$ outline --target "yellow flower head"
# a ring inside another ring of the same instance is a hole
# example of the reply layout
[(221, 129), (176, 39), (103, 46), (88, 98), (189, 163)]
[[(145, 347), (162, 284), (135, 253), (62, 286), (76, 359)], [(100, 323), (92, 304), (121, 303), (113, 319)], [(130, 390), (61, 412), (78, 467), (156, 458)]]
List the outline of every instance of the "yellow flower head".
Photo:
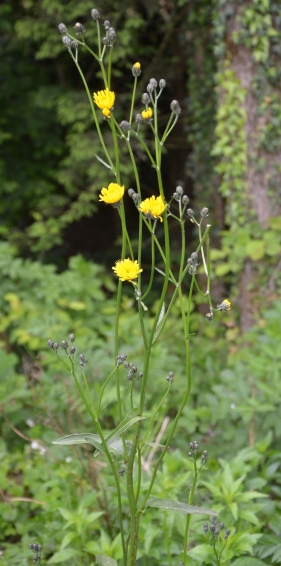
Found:
[(217, 305), (217, 309), (221, 311), (229, 311), (231, 308), (231, 304), (229, 300), (227, 299), (225, 299), (221, 304)]
[(93, 98), (95, 103), (102, 111), (103, 115), (107, 117), (108, 119), (110, 116), (110, 110), (113, 108), (115, 100), (115, 93), (107, 88), (106, 89), (93, 94)]
[(147, 218), (153, 218), (155, 219), (160, 218), (161, 223), (163, 220), (161, 216), (161, 215), (165, 210), (167, 206), (163, 200), (161, 196), (156, 197), (153, 195), (152, 197), (148, 198), (141, 202), (139, 209)]
[(143, 269), (140, 269), (137, 260), (133, 261), (130, 258), (118, 261), (114, 267), (112, 267), (113, 271), (114, 271), (121, 281), (129, 281), (135, 284), (133, 280), (137, 278), (139, 273), (143, 271)]
[(133, 65), (132, 70), (132, 72), (133, 76), (138, 77), (136, 76), (140, 76), (141, 72), (141, 64), (138, 62), (137, 62)]
[(150, 107), (146, 110), (142, 111), (141, 115), (143, 120), (148, 120), (152, 117), (153, 113), (152, 107), (151, 109)]
[(122, 186), (116, 183), (110, 183), (108, 187), (109, 188), (103, 188), (101, 189), (101, 193), (99, 196), (99, 200), (104, 202), (108, 204), (115, 204), (119, 202), (123, 197), (124, 193), (124, 185)]

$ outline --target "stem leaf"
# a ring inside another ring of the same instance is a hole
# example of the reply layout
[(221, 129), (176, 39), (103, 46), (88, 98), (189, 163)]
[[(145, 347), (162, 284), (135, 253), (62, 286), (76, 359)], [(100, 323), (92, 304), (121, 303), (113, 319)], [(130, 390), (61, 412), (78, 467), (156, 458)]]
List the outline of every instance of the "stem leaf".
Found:
[(181, 512), (185, 514), (204, 514), (208, 515), (217, 516), (217, 513), (208, 508), (198, 507), (174, 500), (158, 498), (152, 496), (147, 499), (146, 506), (160, 508), (172, 511), (177, 511)]
[(101, 158), (96, 154), (95, 156), (98, 160), (100, 162), (106, 167), (110, 169), (112, 169), (111, 165), (110, 165), (107, 163)]
[[(165, 277), (165, 272), (164, 272), (158, 268), (156, 266), (155, 269), (157, 271)], [(170, 282), (173, 282), (171, 283), (175, 284), (175, 280), (174, 282), (170, 277), (168, 278)]]

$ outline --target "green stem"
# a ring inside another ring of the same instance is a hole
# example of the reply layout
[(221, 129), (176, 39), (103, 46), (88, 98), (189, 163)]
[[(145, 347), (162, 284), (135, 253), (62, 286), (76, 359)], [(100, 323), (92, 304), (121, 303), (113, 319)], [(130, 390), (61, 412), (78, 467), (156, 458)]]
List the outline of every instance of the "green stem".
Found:
[[(91, 398), (89, 390), (87, 384), (87, 391), (91, 400), (91, 407), (86, 398), (82, 388), (76, 375), (74, 366), (74, 362), (71, 360), (72, 369), (71, 371), (77, 388), (85, 406), (95, 425), (99, 434), (103, 448), (112, 470), (114, 476), (117, 492), (118, 506), (120, 527), (120, 531), (124, 556), (124, 565), (126, 566), (126, 553), (124, 533), (123, 527), (122, 516), (122, 511), (121, 494), (119, 476), (114, 464), (113, 458), (109, 451), (104, 437), (103, 432), (98, 419), (94, 404)], [(83, 379), (86, 381), (85, 374)]]
[(78, 63), (73, 56), (72, 54), (71, 56), (75, 63), (83, 82), (88, 98), (92, 112), (94, 120), (100, 141), (101, 145), (111, 167), (113, 173), (116, 174), (114, 166), (112, 161), (109, 155), (102, 136), (99, 124), (97, 118), (93, 101), (84, 75)]
[(113, 370), (107, 378), (104, 383), (102, 389), (100, 396), (99, 403), (98, 402), (97, 416), (99, 419), (101, 412), (101, 404), (104, 392), (107, 385), (110, 379), (113, 375), (116, 370), (117, 370), (117, 366), (115, 366)]
[(111, 45), (109, 51), (108, 71), (108, 88), (110, 91), (111, 79), (111, 73), (112, 57), (112, 53), (113, 49)]
[(157, 414), (160, 410), (170, 390), (171, 386), (171, 385), (169, 382), (168, 388), (160, 402), (155, 411), (151, 419), (147, 429), (144, 437), (142, 441), (142, 445), (143, 447), (145, 443), (151, 428), (156, 418)]
[[(132, 97), (130, 113), (129, 122), (131, 126), (132, 122), (132, 121), (134, 106), (136, 92), (137, 82), (138, 77), (136, 75), (134, 78), (134, 83)], [(129, 142), (130, 136), (130, 130), (128, 132), (127, 139)]]
[[(184, 543), (183, 562), (184, 566), (186, 565), (187, 551), (188, 540), (189, 530), (191, 516), (189, 513), (186, 517), (185, 531), (184, 536)], [(188, 504), (192, 505), (195, 491), (197, 483), (199, 470), (198, 472), (196, 461), (196, 460), (193, 461), (194, 467), (194, 476), (191, 490), (190, 492)]]

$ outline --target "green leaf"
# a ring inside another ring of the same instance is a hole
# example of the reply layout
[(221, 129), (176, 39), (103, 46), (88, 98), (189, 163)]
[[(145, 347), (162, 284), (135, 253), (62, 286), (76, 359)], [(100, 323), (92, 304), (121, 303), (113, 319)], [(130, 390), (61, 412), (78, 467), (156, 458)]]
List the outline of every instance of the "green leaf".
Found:
[(234, 561), (231, 566), (267, 566), (265, 562), (261, 561), (258, 559), (251, 557), (241, 557)]
[(57, 552), (49, 559), (48, 564), (56, 564), (64, 562), (64, 561), (72, 559), (74, 556), (81, 555), (81, 553), (74, 549), (70, 549), (68, 548)]
[(87, 433), (72, 433), (74, 434), (68, 435), (57, 440), (52, 442), (53, 444), (66, 445), (89, 443), (96, 447), (100, 452), (104, 452), (99, 435), (95, 434)]
[(254, 240), (249, 242), (246, 246), (246, 251), (249, 256), (255, 261), (259, 260), (260, 259), (264, 256), (265, 252), (265, 242), (262, 240)]
[(213, 516), (217, 516), (217, 513), (208, 508), (198, 507), (187, 504), (173, 500), (167, 499), (162, 499), (151, 496), (148, 500), (146, 504), (147, 507), (155, 507), (164, 509), (172, 511), (178, 511), (187, 514), (204, 514)]
[(112, 445), (112, 444), (115, 439), (122, 434), (130, 427), (135, 423), (141, 420), (145, 419), (145, 417), (140, 416), (136, 414), (138, 410), (136, 409), (132, 409), (121, 423), (116, 427), (114, 431), (109, 434), (106, 439), (107, 446)]
[[(156, 267), (155, 266), (155, 270), (159, 272), (159, 273), (165, 277), (165, 272), (164, 272), (158, 268)], [(169, 277), (168, 279), (174, 284), (175, 284), (175, 281), (173, 280)]]
[(98, 565), (103, 566), (117, 566), (117, 561), (112, 558), (105, 555), (96, 555), (96, 560)]

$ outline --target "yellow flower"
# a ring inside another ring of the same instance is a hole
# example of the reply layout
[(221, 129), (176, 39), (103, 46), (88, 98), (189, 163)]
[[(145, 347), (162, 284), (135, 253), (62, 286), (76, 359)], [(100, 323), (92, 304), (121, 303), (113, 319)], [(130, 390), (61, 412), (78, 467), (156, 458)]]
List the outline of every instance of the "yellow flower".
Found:
[(229, 300), (227, 299), (225, 299), (221, 304), (217, 305), (217, 309), (221, 311), (229, 311), (231, 308), (231, 304)]
[(114, 271), (121, 281), (129, 281), (135, 284), (133, 280), (137, 278), (139, 273), (143, 271), (143, 269), (140, 269), (137, 260), (133, 261), (130, 258), (118, 261), (114, 267), (112, 267), (113, 271)]
[(149, 120), (151, 118), (153, 114), (153, 111), (150, 107), (146, 110), (142, 111), (141, 115), (144, 120)]
[(108, 119), (110, 116), (110, 111), (114, 105), (115, 99), (115, 93), (107, 88), (106, 89), (93, 94), (93, 98), (95, 103), (102, 111), (103, 115), (107, 117)]
[(161, 216), (161, 215), (165, 210), (167, 206), (164, 202), (161, 196), (157, 197), (153, 196), (151, 197), (146, 199), (140, 204), (139, 209), (147, 218), (153, 218), (155, 219), (160, 218), (161, 223), (163, 220)]
[(122, 198), (124, 194), (124, 185), (122, 186), (116, 183), (110, 183), (108, 187), (109, 188), (103, 188), (101, 189), (101, 193), (99, 196), (99, 200), (102, 201), (106, 202), (108, 204), (114, 204), (119, 202)]

